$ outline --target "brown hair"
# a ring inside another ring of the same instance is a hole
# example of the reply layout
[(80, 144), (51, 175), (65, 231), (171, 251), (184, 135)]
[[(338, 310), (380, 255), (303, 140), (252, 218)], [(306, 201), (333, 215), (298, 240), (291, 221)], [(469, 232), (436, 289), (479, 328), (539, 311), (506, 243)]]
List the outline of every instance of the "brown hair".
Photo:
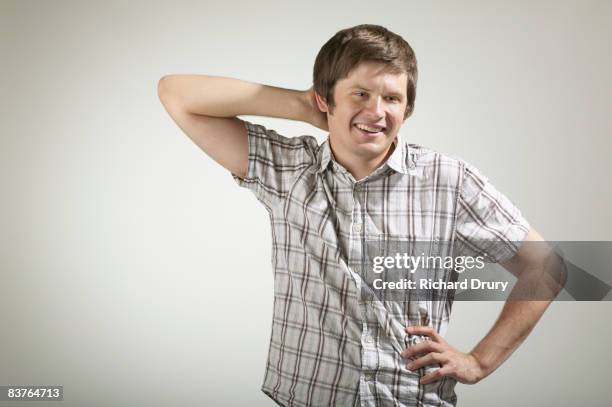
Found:
[(339, 31), (322, 46), (315, 60), (313, 76), (313, 89), (326, 99), (331, 114), (335, 105), (333, 97), (334, 88), (337, 81), (346, 77), (360, 62), (380, 62), (385, 64), (392, 73), (397, 74), (406, 73), (408, 78), (407, 93), (407, 105), (404, 120), (412, 114), (416, 95), (417, 69), (417, 63), (415, 55), (409, 44), (400, 36), (379, 25), (362, 24)]

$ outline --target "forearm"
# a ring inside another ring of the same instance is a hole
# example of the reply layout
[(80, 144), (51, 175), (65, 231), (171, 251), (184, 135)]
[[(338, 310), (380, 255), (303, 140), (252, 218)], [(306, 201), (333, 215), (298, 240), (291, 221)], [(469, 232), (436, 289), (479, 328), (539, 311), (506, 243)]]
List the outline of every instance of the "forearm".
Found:
[(483, 377), (486, 377), (499, 367), (518, 347), (526, 338), (549, 305), (551, 301), (507, 301), (497, 321), (489, 332), (476, 346), (470, 353), (477, 359), (483, 371)]
[(310, 111), (306, 97), (305, 92), (275, 87), (231, 78), (202, 75), (169, 75), (164, 77), (159, 81), (158, 92), (161, 99), (174, 100), (191, 113), (215, 117), (235, 117), (241, 115), (248, 115), (263, 116), (310, 122)]
[(517, 277), (516, 283), (506, 302), (498, 319), (490, 331), (477, 346), (470, 353), (479, 361), (485, 376), (489, 375), (507, 359), (526, 338), (547, 308), (564, 286), (567, 276), (567, 271), (563, 261), (534, 229), (530, 229), (528, 236), (518, 252), (513, 258), (502, 263), (503, 267)]

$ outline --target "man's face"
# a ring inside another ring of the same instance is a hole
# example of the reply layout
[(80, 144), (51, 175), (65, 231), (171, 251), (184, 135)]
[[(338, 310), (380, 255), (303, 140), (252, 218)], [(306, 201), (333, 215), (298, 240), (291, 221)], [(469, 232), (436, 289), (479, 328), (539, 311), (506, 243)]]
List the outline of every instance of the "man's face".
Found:
[(352, 70), (347, 77), (337, 81), (334, 90), (334, 97), (335, 105), (330, 114), (327, 103), (317, 95), (317, 99), (320, 109), (328, 112), (328, 124), (330, 135), (330, 142), (333, 147), (333, 151), (336, 156), (346, 160), (355, 159), (369, 161), (381, 159), (385, 157), (403, 122), (407, 103), (407, 73), (395, 74), (389, 72), (384, 64), (373, 62), (363, 62)]

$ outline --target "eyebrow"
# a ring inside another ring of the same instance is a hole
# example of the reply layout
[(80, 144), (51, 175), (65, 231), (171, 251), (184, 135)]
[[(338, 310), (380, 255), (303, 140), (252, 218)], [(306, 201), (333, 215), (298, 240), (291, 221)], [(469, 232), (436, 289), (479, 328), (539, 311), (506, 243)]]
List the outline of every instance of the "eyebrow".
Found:
[[(364, 86), (357, 84), (358, 85), (354, 85), (349, 89), (353, 90), (357, 89), (364, 90), (370, 92), (371, 92), (371, 90)], [(393, 91), (391, 91), (386, 93), (392, 96), (395, 96), (401, 99), (403, 98), (403, 95), (400, 93)]]

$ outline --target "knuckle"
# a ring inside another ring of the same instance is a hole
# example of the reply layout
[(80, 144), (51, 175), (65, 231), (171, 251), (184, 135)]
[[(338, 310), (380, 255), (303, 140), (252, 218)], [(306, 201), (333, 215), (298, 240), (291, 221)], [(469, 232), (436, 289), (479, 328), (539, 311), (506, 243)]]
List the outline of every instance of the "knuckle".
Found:
[(422, 353), (429, 350), (430, 346), (427, 342), (423, 342), (419, 344), (417, 349), (418, 349), (419, 352)]
[(422, 353), (427, 349), (427, 345), (423, 343), (421, 343), (419, 344), (414, 346), (413, 349), (415, 353), (420, 354), (418, 353)]

